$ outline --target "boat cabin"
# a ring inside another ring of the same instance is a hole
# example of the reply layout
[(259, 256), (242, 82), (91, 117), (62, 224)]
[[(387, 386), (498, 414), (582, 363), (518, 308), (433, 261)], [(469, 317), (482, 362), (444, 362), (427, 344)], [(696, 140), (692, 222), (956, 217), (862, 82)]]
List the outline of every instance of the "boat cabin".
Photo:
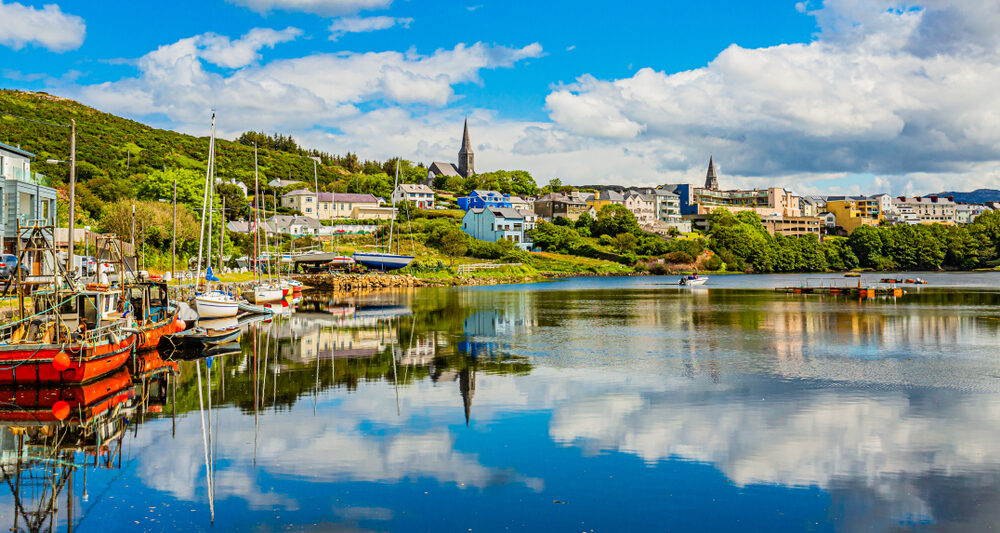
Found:
[[(54, 293), (50, 291), (35, 294), (36, 309), (52, 309), (58, 306), (56, 310), (60, 322), (65, 325), (69, 332), (74, 333), (85, 331), (93, 331), (116, 322), (123, 318), (124, 306), (121, 289), (110, 289), (89, 284), (86, 290), (80, 291), (73, 291), (65, 290)], [(54, 317), (49, 313), (50, 323)]]
[(146, 281), (130, 285), (126, 288), (128, 300), (131, 304), (135, 319), (139, 324), (156, 323), (162, 322), (170, 316), (167, 283), (159, 281)]

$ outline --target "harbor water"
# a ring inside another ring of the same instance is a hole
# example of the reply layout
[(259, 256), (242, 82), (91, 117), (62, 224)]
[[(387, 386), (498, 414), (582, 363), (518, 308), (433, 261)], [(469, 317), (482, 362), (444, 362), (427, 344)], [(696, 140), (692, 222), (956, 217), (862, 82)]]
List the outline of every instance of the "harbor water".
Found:
[(930, 285), (905, 287), (904, 296), (869, 298), (775, 293), (774, 288), (808, 283), (815, 278), (856, 286), (857, 279), (829, 276), (712, 276), (705, 287), (678, 287), (678, 277), (588, 278), (513, 286), (406, 289), (351, 296), (307, 292), (295, 310), (246, 326), (238, 344), (209, 357), (178, 361), (176, 374), (145, 382), (138, 371), (112, 381), (95, 398), (108, 404), (87, 423), (105, 433), (83, 439), (64, 424), (39, 429), (39, 395), (3, 391), (0, 522), (22, 531), (228, 531), (973, 531), (994, 528), (1000, 519), (1000, 273), (916, 274)]

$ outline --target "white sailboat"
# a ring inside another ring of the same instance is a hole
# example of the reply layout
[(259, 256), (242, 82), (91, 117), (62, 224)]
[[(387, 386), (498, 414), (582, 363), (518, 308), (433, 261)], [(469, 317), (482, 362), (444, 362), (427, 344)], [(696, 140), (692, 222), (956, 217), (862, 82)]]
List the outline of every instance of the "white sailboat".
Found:
[[(390, 222), (389, 240), (387, 249), (385, 253), (379, 252), (356, 252), (353, 256), (354, 261), (370, 269), (386, 271), (404, 268), (411, 263), (415, 256), (410, 256), (395, 254), (391, 254), (395, 213), (395, 201), (393, 198), (392, 207), (393, 216)], [(397, 158), (396, 165), (396, 174), (394, 183), (393, 192), (398, 187), (399, 173), (399, 161)]]
[[(213, 279), (209, 257), (205, 274), (206, 282), (206, 291), (195, 295), (194, 306), (201, 318), (220, 318), (237, 316), (239, 309), (239, 301), (233, 294), (220, 290), (208, 290), (209, 284)], [(205, 234), (205, 224), (206, 208), (209, 219), (208, 256), (211, 257), (211, 235), (212, 213), (210, 206), (214, 194), (210, 195), (210, 191), (214, 193), (215, 124), (215, 116), (213, 112), (206, 180), (203, 195), (203, 202), (201, 230), (199, 245), (199, 252), (196, 275), (196, 280), (201, 277), (202, 249)]]

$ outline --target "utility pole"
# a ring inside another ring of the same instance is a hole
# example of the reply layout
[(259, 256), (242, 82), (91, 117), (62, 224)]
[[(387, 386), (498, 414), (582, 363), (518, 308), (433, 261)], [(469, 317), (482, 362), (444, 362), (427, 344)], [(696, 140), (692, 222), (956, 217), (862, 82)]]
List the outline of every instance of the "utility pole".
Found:
[(218, 270), (220, 274), (222, 273), (223, 259), (223, 255), (224, 235), (226, 223), (225, 214), (225, 203), (226, 197), (222, 194), (222, 201), (220, 217), (221, 228), (220, 229), (219, 257), (218, 266)]
[(177, 228), (177, 180), (175, 177), (173, 184), (173, 214), (172, 229), (173, 233), (172, 242), (171, 271), (172, 279), (176, 279), (176, 250)]
[(71, 119), (70, 123), (71, 135), (70, 158), (70, 189), (69, 194), (70, 198), (68, 230), (69, 234), (68, 243), (68, 255), (67, 259), (68, 263), (67, 271), (73, 272), (74, 260), (75, 222), (75, 196), (76, 174), (76, 126), (75, 119)]
[[(132, 204), (131, 229), (131, 243), (133, 251), (133, 262), (134, 260), (133, 268), (138, 268), (138, 264), (135, 243), (135, 203)], [(124, 279), (124, 273), (121, 273), (122, 279)]]

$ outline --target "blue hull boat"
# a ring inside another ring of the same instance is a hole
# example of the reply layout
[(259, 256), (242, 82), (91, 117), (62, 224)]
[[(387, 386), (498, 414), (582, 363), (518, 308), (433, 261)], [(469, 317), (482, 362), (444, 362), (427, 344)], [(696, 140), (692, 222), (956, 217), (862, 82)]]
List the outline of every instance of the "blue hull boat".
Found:
[(368, 268), (378, 270), (387, 271), (400, 269), (405, 267), (415, 258), (412, 256), (407, 256), (383, 253), (362, 253), (360, 252), (353, 255), (355, 262)]

